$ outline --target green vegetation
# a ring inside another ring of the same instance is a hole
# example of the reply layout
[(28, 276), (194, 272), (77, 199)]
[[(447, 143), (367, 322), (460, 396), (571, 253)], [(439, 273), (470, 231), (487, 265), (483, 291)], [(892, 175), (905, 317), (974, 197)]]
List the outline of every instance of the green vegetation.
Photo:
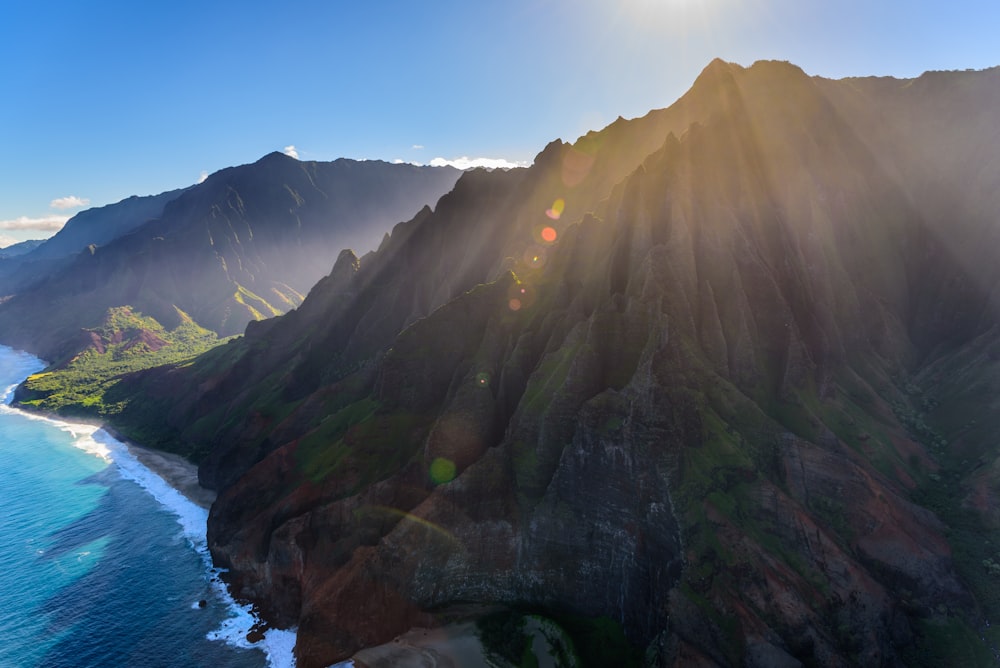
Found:
[(162, 365), (183, 363), (221, 343), (216, 334), (199, 326), (185, 314), (178, 310), (181, 322), (175, 329), (167, 331), (155, 320), (134, 311), (129, 307), (118, 307), (109, 310), (101, 326), (88, 331), (92, 344), (65, 364), (30, 376), (26, 381), (18, 397), (19, 403), (24, 406), (68, 416), (99, 418), (119, 413), (127, 400), (107, 400), (108, 391), (115, 386), (123, 375)]
[(418, 452), (419, 446), (431, 423), (426, 416), (405, 412), (379, 412), (379, 402), (366, 398), (349, 405), (329, 416), (300, 440), (295, 452), (295, 458), (299, 474), (314, 483), (319, 483), (336, 473), (341, 479), (350, 481), (349, 491), (354, 494), (366, 486), (383, 479), (403, 468)]
[(579, 347), (574, 345), (568, 345), (562, 347), (546, 356), (541, 362), (538, 368), (532, 375), (525, 390), (521, 403), (527, 411), (542, 414), (546, 411), (553, 398), (557, 396), (566, 379)]
[(233, 296), (235, 301), (245, 307), (255, 320), (260, 320), (281, 315), (282, 311), (276, 308), (262, 298), (241, 285), (237, 284), (237, 290)]
[(492, 658), (508, 662), (516, 666), (521, 666), (523, 658), (526, 652), (530, 653), (530, 645), (528, 636), (524, 631), (525, 618), (522, 614), (509, 610), (491, 614), (476, 621), (477, 629), (481, 641), (488, 655)]
[(603, 668), (610, 666), (625, 668), (637, 668), (643, 664), (643, 651), (629, 643), (620, 624), (607, 616), (594, 618), (548, 610), (543, 611), (518, 607), (496, 612), (477, 620), (477, 631), (488, 656), (500, 665), (512, 665), (521, 668), (532, 668), (539, 665), (532, 641), (538, 633), (544, 638), (556, 668)]
[(568, 614), (551, 613), (548, 616), (565, 631), (573, 646), (567, 650), (574, 650), (579, 665), (583, 668), (596, 668), (604, 666), (616, 666), (622, 668), (637, 668), (643, 664), (643, 651), (629, 643), (620, 624), (609, 617), (598, 617), (594, 618)]
[(919, 620), (917, 626), (919, 636), (915, 644), (904, 649), (902, 657), (906, 665), (942, 668), (960, 668), (996, 665), (996, 661), (988, 647), (967, 624), (958, 618), (949, 617), (943, 620)]
[[(957, 573), (976, 598), (984, 618), (995, 620), (1000, 614), (1000, 588), (996, 585), (1000, 572), (1000, 531), (989, 525), (979, 513), (964, 503), (970, 477), (983, 462), (975, 456), (988, 450), (993, 441), (988, 437), (980, 445), (975, 438), (967, 439), (964, 451), (956, 449), (955, 444), (962, 432), (970, 428), (969, 415), (991, 416), (991, 411), (970, 411), (971, 400), (950, 404), (945, 412), (939, 409), (939, 397), (924, 391), (908, 378), (902, 376), (892, 379), (910, 400), (896, 400), (891, 403), (893, 412), (914, 438), (924, 443), (940, 466), (937, 472), (922, 474), (916, 466), (911, 466), (921, 484), (911, 495), (913, 501), (933, 511), (943, 523)], [(1000, 628), (973, 629), (963, 616), (970, 611), (938, 609), (939, 615), (919, 622), (917, 640), (907, 661), (913, 666), (973, 666), (996, 665), (990, 647), (1000, 644)]]
[(314, 482), (319, 482), (337, 468), (341, 461), (350, 451), (343, 438), (349, 428), (372, 418), (379, 404), (373, 400), (366, 398), (347, 406), (323, 419), (320, 425), (301, 439), (296, 450), (296, 456), (301, 473)]

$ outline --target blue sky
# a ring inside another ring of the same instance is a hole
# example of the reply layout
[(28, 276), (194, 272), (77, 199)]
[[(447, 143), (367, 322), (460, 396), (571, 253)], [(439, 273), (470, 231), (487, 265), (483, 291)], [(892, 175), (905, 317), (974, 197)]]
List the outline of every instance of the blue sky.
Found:
[(335, 0), (220, 0), (141, 2), (62, 0), (4, 0), (0, 6), (0, 242), (50, 236), (66, 218), (82, 208), (194, 184), (206, 172), (253, 161), (271, 151), (293, 147), (301, 159), (330, 160), (341, 157), (428, 162), (469, 157), (527, 163), (555, 137), (571, 141), (588, 130), (672, 104), (714, 56), (745, 65), (760, 59), (790, 60), (811, 74), (835, 78), (859, 75), (918, 76), (922, 71), (1000, 66), (1000, 3), (845, 0), (508, 0), (504, 2), (433, 0), (342, 2)]

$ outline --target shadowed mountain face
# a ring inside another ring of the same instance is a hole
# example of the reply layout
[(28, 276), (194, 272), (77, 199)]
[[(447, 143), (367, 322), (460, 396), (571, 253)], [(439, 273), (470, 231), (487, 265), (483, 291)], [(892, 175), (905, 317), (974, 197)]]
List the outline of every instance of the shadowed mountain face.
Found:
[[(134, 198), (99, 211), (79, 213), (59, 236), (25, 257), (25, 261), (53, 259), (74, 241), (87, 240), (67, 266), (53, 270), (0, 305), (0, 339), (57, 362), (75, 353), (81, 327), (97, 327), (111, 308), (127, 306), (153, 317), (170, 330), (180, 323), (178, 309), (199, 324), (223, 336), (241, 332), (248, 321), (278, 315), (301, 303), (302, 295), (329, 270), (330, 261), (344, 246), (366, 251), (376, 245), (389, 228), (450, 190), (460, 174), (459, 170), (345, 160), (327, 163), (301, 162), (275, 152), (253, 164), (221, 170), (194, 188), (150, 198)], [(136, 222), (130, 230), (124, 222)]]
[(30, 252), (38, 247), (44, 241), (40, 240), (29, 240), (10, 245), (0, 249), (0, 259), (10, 259)]
[(101, 246), (160, 216), (166, 204), (185, 191), (181, 189), (144, 197), (130, 197), (115, 204), (89, 209), (76, 214), (52, 237), (41, 242), (24, 242), (33, 245), (12, 256), (6, 255), (6, 248), (0, 262), (0, 294), (7, 296), (17, 293), (48, 275), (56, 272), (70, 263), (73, 257), (91, 245)]
[(997, 369), (996, 257), (1000, 72), (929, 74), (915, 80), (815, 80), (788, 63), (759, 63), (747, 69), (715, 60), (676, 106), (543, 150), (529, 170), (466, 173), (437, 206), (396, 227), (376, 253), (361, 259), (346, 250), (296, 311), (249, 325), (245, 335), (183, 368), (162, 367), (134, 376), (116, 389), (127, 403), (118, 426), (140, 440), (199, 458), (203, 483), (221, 490), (208, 522), (213, 557), (232, 572), (234, 592), (257, 602), (273, 622), (299, 626), (299, 666), (328, 665), (464, 602), (513, 604), (615, 619), (655, 665), (968, 665), (992, 659), (979, 631), (1000, 609), (991, 576), (1000, 491), (992, 405)]

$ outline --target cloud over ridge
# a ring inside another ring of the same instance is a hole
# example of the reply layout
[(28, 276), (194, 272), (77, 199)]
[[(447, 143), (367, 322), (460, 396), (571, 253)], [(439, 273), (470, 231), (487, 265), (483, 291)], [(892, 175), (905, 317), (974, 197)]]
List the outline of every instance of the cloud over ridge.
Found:
[(488, 169), (506, 169), (530, 166), (528, 162), (512, 161), (501, 158), (488, 158), (484, 157), (470, 158), (467, 156), (451, 159), (451, 160), (440, 157), (436, 157), (430, 161), (429, 165), (437, 167), (446, 166), (451, 166), (462, 170), (480, 167), (484, 167)]
[(34, 217), (22, 216), (12, 219), (4, 220), (0, 220), (0, 230), (9, 230), (49, 232), (54, 232), (60, 230), (69, 218), (68, 216), (52, 215), (50, 216)]
[(81, 198), (74, 195), (69, 196), (56, 198), (51, 201), (49, 206), (54, 209), (63, 210), (82, 207), (86, 206), (90, 204), (90, 198)]

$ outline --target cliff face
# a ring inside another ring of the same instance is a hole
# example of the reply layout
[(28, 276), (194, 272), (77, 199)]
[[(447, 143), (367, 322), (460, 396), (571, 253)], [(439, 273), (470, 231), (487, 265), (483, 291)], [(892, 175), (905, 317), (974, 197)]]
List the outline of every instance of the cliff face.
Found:
[[(921, 81), (868, 83), (816, 81), (787, 63), (759, 63), (748, 70), (716, 60), (676, 106), (543, 151), (529, 170), (466, 174), (438, 206), (397, 227), (376, 253), (360, 259), (346, 251), (295, 312), (247, 327), (246, 335), (185, 367), (155, 369), (123, 382), (122, 429), (200, 456), (202, 481), (221, 490), (208, 522), (213, 557), (232, 572), (234, 592), (258, 603), (274, 623), (299, 625), (299, 665), (327, 665), (463, 602), (505, 603), (613, 617), (657, 665), (897, 665), (921, 660), (924, 651), (967, 651), (994, 602), (964, 539), (993, 513), (997, 465), (986, 431), (948, 424), (947, 395), (931, 402), (940, 382), (990, 381), (996, 328), (993, 267), (970, 262), (994, 241), (995, 203), (981, 185), (1000, 176), (988, 157), (947, 158), (978, 178), (927, 189), (934, 165), (911, 166), (937, 146), (971, 147), (964, 128), (996, 127), (997, 107), (974, 95), (939, 127), (933, 107), (948, 103), (956, 87), (989, 90), (997, 73), (961, 74), (923, 90)], [(871, 109), (884, 99), (915, 111), (886, 135), (886, 120)], [(965, 415), (989, 409), (988, 401), (965, 392)], [(984, 458), (975, 470), (963, 452)]]
[[(248, 321), (277, 315), (297, 306), (310, 287), (329, 270), (329, 257), (345, 247), (372, 249), (391, 226), (449, 191), (461, 173), (456, 169), (392, 165), (376, 161), (302, 162), (274, 152), (253, 164), (225, 169), (184, 191), (119, 203), (105, 211), (79, 213), (61, 240), (54, 239), (26, 257), (26, 261), (38, 256), (44, 279), (21, 287), (0, 305), (0, 339), (57, 363), (74, 355), (80, 329), (99, 326), (109, 309), (127, 305), (172, 329), (179, 324), (178, 309), (202, 326), (224, 336), (241, 332)], [(71, 260), (52, 265), (44, 263), (51, 253), (84, 238), (90, 246), (74, 248)], [(155, 204), (161, 212), (149, 217)], [(88, 229), (96, 221), (99, 229)]]

